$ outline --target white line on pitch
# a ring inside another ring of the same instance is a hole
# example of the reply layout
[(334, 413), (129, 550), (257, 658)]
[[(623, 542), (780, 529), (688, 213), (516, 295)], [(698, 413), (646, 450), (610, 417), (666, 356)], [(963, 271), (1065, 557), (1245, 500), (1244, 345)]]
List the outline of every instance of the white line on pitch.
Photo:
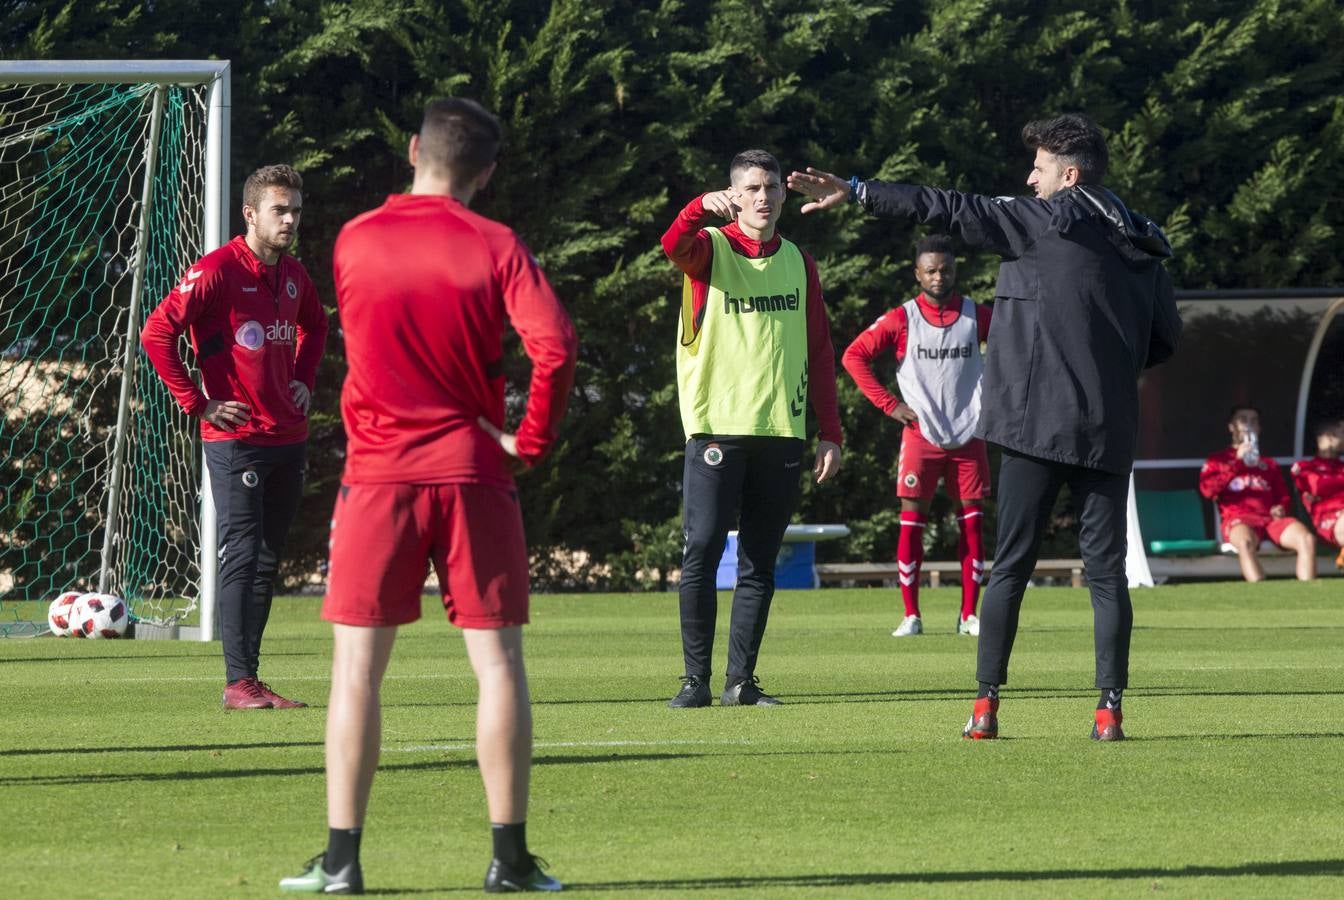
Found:
[[(163, 677), (139, 677), (105, 678), (99, 680), (103, 682), (132, 683), (147, 682), (218, 682), (224, 680), (219, 676), (167, 676)], [(385, 680), (418, 680), (457, 679), (470, 680), (474, 677), (470, 672), (462, 673), (389, 674), (385, 675)], [(330, 674), (321, 675), (304, 675), (280, 676), (279, 680), (284, 682), (297, 681), (330, 681)]]
[[(724, 746), (749, 746), (751, 741), (743, 740), (715, 741), (697, 740), (672, 740), (650, 741), (632, 740), (535, 742), (532, 749), (599, 748), (628, 747), (663, 747), (693, 745)], [(382, 747), (383, 752), (409, 752), (460, 751), (475, 750), (475, 744), (458, 743), (454, 744), (413, 745), (408, 746)]]

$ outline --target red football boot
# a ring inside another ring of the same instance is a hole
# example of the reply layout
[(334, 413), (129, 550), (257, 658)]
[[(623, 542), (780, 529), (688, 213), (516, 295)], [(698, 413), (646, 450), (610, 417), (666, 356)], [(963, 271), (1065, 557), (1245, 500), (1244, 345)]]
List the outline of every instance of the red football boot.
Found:
[(1099, 741), (1118, 741), (1126, 739), (1121, 727), (1122, 719), (1122, 713), (1120, 709), (1101, 709), (1095, 710), (1095, 721), (1091, 735), (1091, 739)]
[(1000, 701), (987, 698), (976, 698), (972, 715), (963, 731), (963, 738), (975, 740), (994, 739), (998, 737), (997, 714)]
[(280, 709), (305, 708), (309, 705), (304, 702), (288, 699), (276, 693), (265, 682), (255, 681), (264, 696), (271, 701), (273, 708)]
[(228, 709), (265, 709), (274, 707), (273, 701), (263, 692), (262, 687), (256, 679), (248, 677), (226, 685), (223, 695), (223, 708)]

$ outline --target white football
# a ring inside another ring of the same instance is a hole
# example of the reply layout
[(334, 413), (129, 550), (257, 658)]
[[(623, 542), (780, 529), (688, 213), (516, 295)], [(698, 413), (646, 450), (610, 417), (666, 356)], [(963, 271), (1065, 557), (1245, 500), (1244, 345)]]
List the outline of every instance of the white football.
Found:
[(74, 591), (68, 591), (59, 595), (49, 606), (48, 619), (49, 629), (54, 636), (67, 636), (71, 635), (70, 621), (73, 605), (82, 592)]
[(88, 593), (80, 596), (75, 602), (70, 617), (70, 626), (72, 635), (91, 639), (104, 638), (119, 638), (124, 634), (129, 623), (129, 612), (124, 601), (114, 595), (102, 593)]

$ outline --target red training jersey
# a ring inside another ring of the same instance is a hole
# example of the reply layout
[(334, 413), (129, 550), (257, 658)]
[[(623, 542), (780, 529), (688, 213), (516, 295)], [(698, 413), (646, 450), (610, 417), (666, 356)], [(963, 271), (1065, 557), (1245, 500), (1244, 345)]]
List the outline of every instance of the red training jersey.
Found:
[[(808, 351), (808, 400), (818, 416), (819, 438), (840, 445), (843, 439), (839, 419), (835, 377), (835, 358), (822, 291), (814, 259), (799, 247), (807, 274), (806, 320)], [(699, 321), (707, 299), (713, 259), (713, 248), (710, 237), (703, 230), (717, 216), (705, 210), (701, 197), (695, 197), (679, 214), (662, 238), (662, 245), (668, 258), (691, 278), (692, 286), (692, 308), (695, 321)], [(763, 243), (747, 236), (735, 221), (722, 226), (721, 231), (734, 251), (748, 258), (759, 258), (773, 255), (782, 244), (778, 233)]]
[[(141, 343), (167, 389), (189, 415), (200, 415), (208, 400), (245, 402), (251, 409), (251, 419), (230, 432), (201, 420), (203, 441), (241, 440), (258, 445), (286, 445), (307, 439), (307, 416), (293, 401), (289, 383), (300, 380), (312, 392), (328, 329), (327, 317), (305, 268), (291, 256), (282, 253), (274, 267), (264, 264), (240, 235), (195, 263), (149, 316), (141, 333)], [(178, 353), (178, 339), (187, 331), (205, 389), (198, 388)]]
[[(907, 336), (909, 329), (905, 305), (903, 304), (884, 314), (853, 340), (842, 356), (842, 365), (869, 401), (889, 417), (902, 400), (882, 383), (873, 372), (873, 361), (889, 351), (893, 354), (898, 367), (905, 357)], [(946, 327), (956, 321), (960, 314), (963, 297), (954, 293), (945, 306), (928, 299), (922, 291), (915, 299), (920, 312), (929, 323), (938, 327)], [(976, 305), (977, 335), (980, 342), (987, 341), (992, 315), (992, 307)], [(909, 426), (918, 430), (918, 421)]]
[(335, 283), (348, 364), (341, 405), (348, 440), (343, 480), (347, 483), (479, 483), (513, 486), (509, 457), (477, 421), (482, 415), (502, 430), (505, 422), (504, 334), (511, 323), (533, 365), (526, 408), (516, 433), (518, 457), (530, 465), (541, 459), (554, 443), (573, 379), (578, 345), (574, 327), (533, 256), (510, 228), (472, 212), (454, 198), (435, 194), (391, 195), (383, 205), (346, 222), (332, 251)]
[(1344, 509), (1344, 458), (1336, 457), (1327, 458), (1314, 457), (1294, 464), (1291, 470), (1293, 479), (1309, 516), (1315, 520)]
[(1236, 448), (1229, 447), (1208, 457), (1199, 475), (1199, 489), (1202, 495), (1215, 502), (1222, 520), (1250, 517), (1270, 518), (1272, 507), (1283, 507), (1283, 512), (1287, 514), (1290, 497), (1287, 484), (1280, 466), (1271, 458), (1262, 456), (1256, 466), (1250, 466), (1236, 457)]

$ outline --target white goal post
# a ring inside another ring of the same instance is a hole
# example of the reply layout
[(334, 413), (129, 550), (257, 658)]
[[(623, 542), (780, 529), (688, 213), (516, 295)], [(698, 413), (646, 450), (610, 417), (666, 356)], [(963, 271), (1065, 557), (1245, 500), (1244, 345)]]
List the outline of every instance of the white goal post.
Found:
[[(0, 454), (5, 456), (0, 492), (0, 633), (22, 632), (10, 627), (40, 603), (41, 629), (50, 592), (69, 588), (123, 593), (142, 624), (162, 626), (156, 636), (215, 638), (217, 539), (214, 509), (194, 425), (151, 386), (152, 367), (137, 361), (143, 318), (193, 261), (226, 242), (229, 228), (230, 66), (228, 60), (0, 60), (0, 400)], [(199, 607), (200, 629), (178, 629), (176, 622)]]

